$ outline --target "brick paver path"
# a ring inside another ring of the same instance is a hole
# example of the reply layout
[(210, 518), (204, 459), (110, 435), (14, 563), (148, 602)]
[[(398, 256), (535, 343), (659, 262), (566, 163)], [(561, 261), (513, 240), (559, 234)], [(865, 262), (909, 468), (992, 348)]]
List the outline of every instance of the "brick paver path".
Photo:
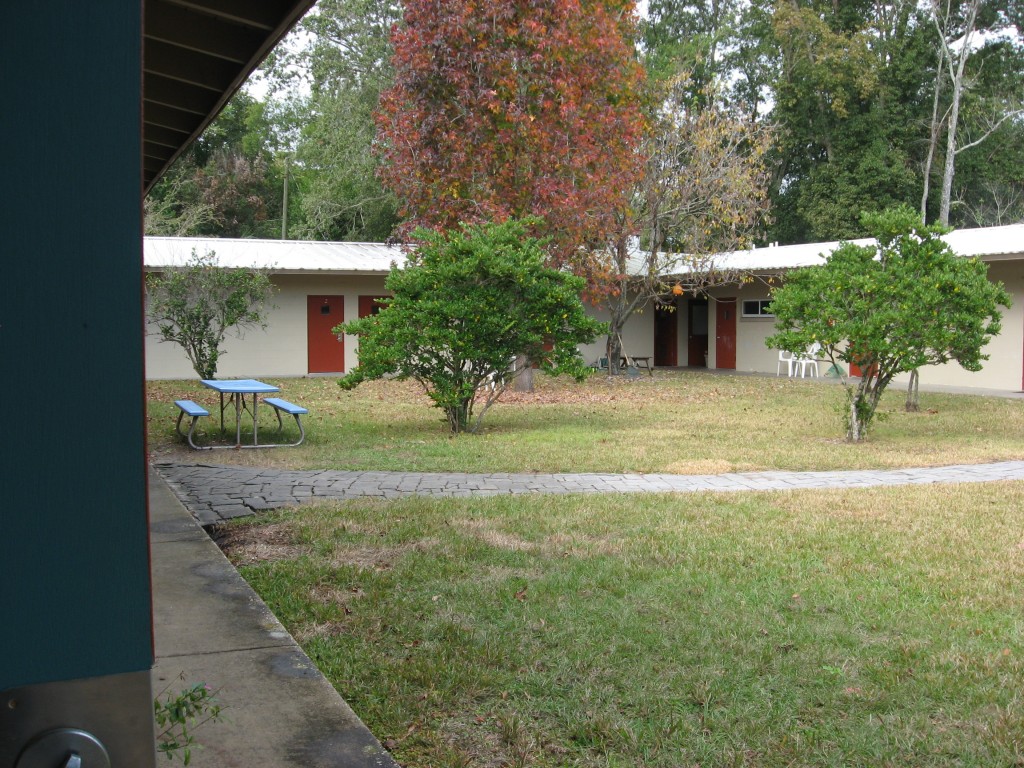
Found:
[(621, 474), (434, 473), (324, 470), (304, 471), (198, 464), (157, 463), (155, 467), (194, 516), (205, 525), (314, 499), (395, 498), (408, 495), (455, 496), (543, 493), (725, 492), (868, 487), (872, 486), (938, 483), (968, 483), (1004, 480), (1024, 480), (1024, 460), (997, 463), (888, 470), (856, 470), (809, 472), (776, 471), (709, 475)]

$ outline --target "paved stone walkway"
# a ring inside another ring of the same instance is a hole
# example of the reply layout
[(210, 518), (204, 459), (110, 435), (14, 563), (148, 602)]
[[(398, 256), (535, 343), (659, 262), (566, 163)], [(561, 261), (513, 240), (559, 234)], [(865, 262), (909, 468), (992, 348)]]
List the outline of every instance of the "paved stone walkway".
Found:
[(708, 475), (637, 474), (531, 474), (491, 473), (485, 474), (357, 471), (303, 471), (200, 464), (159, 463), (154, 465), (182, 501), (203, 526), (262, 511), (302, 503), (313, 499), (394, 498), (410, 495), (458, 496), (545, 493), (724, 492), (868, 487), (872, 486), (941, 483), (968, 483), (1004, 480), (1024, 480), (1024, 460), (995, 463), (892, 470), (860, 470), (809, 472), (788, 472), (778, 471)]

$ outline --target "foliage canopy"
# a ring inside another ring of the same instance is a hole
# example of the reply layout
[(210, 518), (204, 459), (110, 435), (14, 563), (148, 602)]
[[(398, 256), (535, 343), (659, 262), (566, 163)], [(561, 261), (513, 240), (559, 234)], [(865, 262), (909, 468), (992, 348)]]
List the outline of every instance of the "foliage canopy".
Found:
[[(586, 314), (580, 299), (584, 280), (546, 266), (543, 242), (526, 234), (533, 221), (509, 220), (503, 223), (465, 225), (447, 234), (421, 229), (414, 233), (420, 244), (405, 268), (393, 268), (385, 284), (392, 295), (378, 314), (337, 326), (335, 331), (360, 336), (359, 366), (338, 382), (347, 390), (366, 380), (391, 376), (413, 379), (421, 384), (436, 406), (444, 410), (452, 432), (477, 431), (488, 407), (499, 398), (509, 380), (519, 373), (512, 362), (518, 356), (552, 374), (567, 373), (581, 380), (587, 372), (576, 345), (592, 342), (604, 326)], [(474, 421), (474, 411), (479, 402), (483, 404)]]
[(633, 47), (635, 17), (633, 0), (410, 0), (406, 5), (404, 24), (393, 33), (395, 84), (382, 95), (378, 120), (379, 149), (383, 157), (382, 181), (403, 199), (408, 227), (453, 228), (460, 222), (499, 221), (514, 217), (536, 216), (537, 233), (549, 238), (549, 263), (585, 274), (590, 266), (584, 245), (604, 242), (625, 202), (624, 190), (629, 189), (641, 166), (636, 150), (643, 126), (639, 97), (643, 74)]
[(773, 294), (772, 311), (776, 317), (776, 333), (765, 340), (767, 346), (802, 353), (817, 342), (830, 362), (858, 365), (863, 374), (860, 378), (843, 378), (848, 394), (847, 439), (856, 442), (865, 436), (883, 391), (896, 375), (926, 366), (955, 361), (967, 370), (978, 371), (986, 357), (981, 350), (1001, 329), (999, 306), (1009, 307), (1010, 297), (1001, 284), (990, 283), (984, 263), (957, 256), (941, 238), (944, 228), (922, 225), (917, 213), (905, 205), (879, 214), (864, 214), (862, 224), (877, 239), (874, 245), (843, 244), (827, 257), (824, 265), (796, 269)]

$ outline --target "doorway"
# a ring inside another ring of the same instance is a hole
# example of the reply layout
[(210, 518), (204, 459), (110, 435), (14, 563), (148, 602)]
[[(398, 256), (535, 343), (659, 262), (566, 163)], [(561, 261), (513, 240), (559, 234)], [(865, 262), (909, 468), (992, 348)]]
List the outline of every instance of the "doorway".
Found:
[(654, 322), (654, 366), (678, 366), (678, 315), (675, 305), (664, 306), (659, 304), (655, 309)]
[(344, 373), (344, 346), (341, 334), (334, 334), (332, 329), (344, 321), (344, 297), (339, 295), (317, 296), (309, 295), (307, 299), (307, 333), (308, 373)]
[(687, 365), (693, 367), (707, 367), (708, 341), (708, 300), (703, 298), (688, 300), (688, 346)]
[(736, 369), (736, 314), (737, 302), (736, 298), (721, 298), (716, 301), (716, 369)]

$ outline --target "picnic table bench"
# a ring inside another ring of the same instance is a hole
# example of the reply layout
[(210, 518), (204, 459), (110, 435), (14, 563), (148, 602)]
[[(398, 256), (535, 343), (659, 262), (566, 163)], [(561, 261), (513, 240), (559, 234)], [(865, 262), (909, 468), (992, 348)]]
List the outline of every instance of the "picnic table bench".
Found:
[[(210, 415), (209, 411), (191, 400), (176, 400), (175, 404), (180, 410), (176, 425), (176, 430), (179, 435), (186, 438), (190, 446), (196, 450), (202, 449), (194, 444), (193, 435), (199, 418)], [(185, 415), (191, 416), (191, 424), (187, 435), (181, 431), (181, 423)]]
[(283, 411), (293, 416), (299, 429), (300, 435), (298, 442), (288, 444), (295, 447), (304, 441), (304, 429), (299, 416), (309, 413), (308, 409), (279, 398), (264, 398), (263, 402), (273, 407), (279, 423), (279, 431), (284, 428), (281, 418), (281, 412)]
[(620, 359), (620, 368), (625, 368), (631, 365), (639, 370), (642, 369), (646, 370), (651, 377), (653, 377), (653, 370), (650, 362), (652, 357), (646, 356), (639, 357), (633, 356), (625, 356)]

